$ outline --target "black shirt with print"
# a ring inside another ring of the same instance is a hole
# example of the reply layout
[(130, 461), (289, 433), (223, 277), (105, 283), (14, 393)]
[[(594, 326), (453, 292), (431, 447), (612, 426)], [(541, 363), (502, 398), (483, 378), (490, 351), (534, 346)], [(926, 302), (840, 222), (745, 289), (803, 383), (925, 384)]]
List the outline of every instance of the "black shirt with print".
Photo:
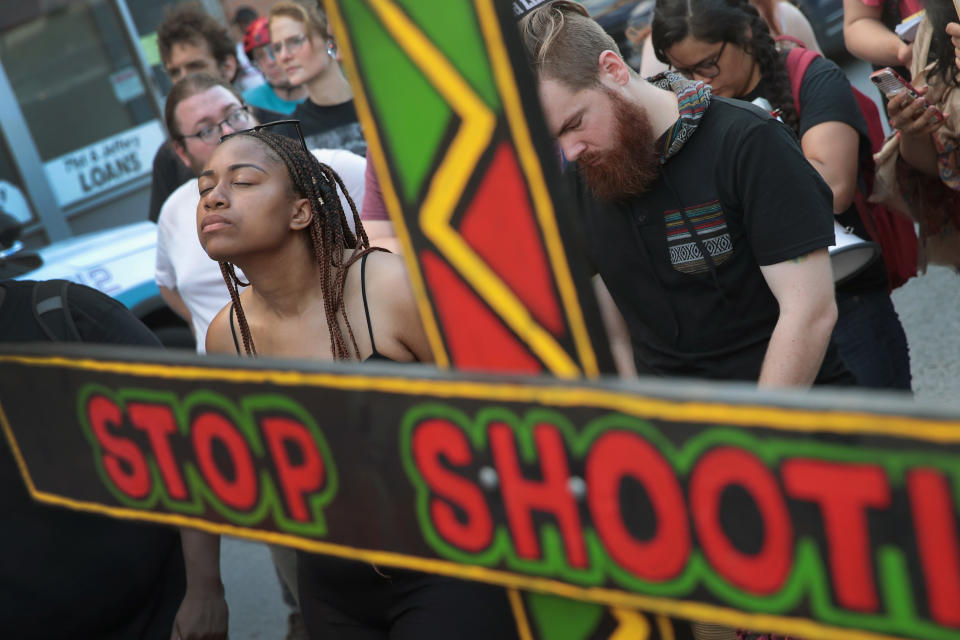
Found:
[(366, 143), (358, 119), (353, 100), (335, 105), (321, 106), (308, 99), (298, 105), (291, 117), (299, 120), (309, 149), (344, 149), (365, 157), (366, 153)]
[[(770, 336), (778, 319), (779, 307), (759, 268), (793, 259), (834, 243), (831, 191), (803, 156), (791, 131), (762, 110), (744, 102), (715, 97), (686, 146), (661, 166), (661, 176), (644, 196), (620, 203), (599, 202), (591, 195), (572, 165), (566, 176), (582, 220), (589, 259), (603, 279), (629, 327), (638, 369), (643, 373), (757, 381)], [(848, 373), (831, 347), (818, 376), (818, 383), (847, 382)], [(712, 256), (712, 261), (703, 260), (701, 246)]]

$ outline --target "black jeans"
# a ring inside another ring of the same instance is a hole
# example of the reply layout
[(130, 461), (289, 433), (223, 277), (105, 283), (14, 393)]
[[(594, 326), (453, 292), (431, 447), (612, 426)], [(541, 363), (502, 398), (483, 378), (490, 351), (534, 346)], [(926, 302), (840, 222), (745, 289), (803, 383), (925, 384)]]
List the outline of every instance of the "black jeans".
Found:
[(909, 352), (905, 333), (888, 294), (884, 291), (855, 294), (838, 293), (836, 297), (839, 315), (832, 337), (843, 361), (855, 376), (859, 385), (866, 387), (911, 391), (911, 376)]

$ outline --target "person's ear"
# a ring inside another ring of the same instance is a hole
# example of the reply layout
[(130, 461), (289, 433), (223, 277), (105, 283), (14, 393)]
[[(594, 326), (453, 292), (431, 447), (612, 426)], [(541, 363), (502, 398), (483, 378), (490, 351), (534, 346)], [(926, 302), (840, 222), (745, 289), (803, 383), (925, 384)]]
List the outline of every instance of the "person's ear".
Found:
[(601, 80), (605, 79), (623, 87), (627, 84), (630, 78), (630, 69), (620, 55), (611, 50), (605, 50), (600, 54), (598, 62), (598, 68)]
[(237, 59), (234, 54), (229, 54), (219, 66), (220, 73), (225, 81), (233, 83), (236, 77), (239, 67)]
[(307, 198), (299, 198), (293, 202), (293, 210), (290, 222), (290, 229), (297, 231), (307, 228), (311, 222), (313, 217), (313, 213)]
[(192, 160), (187, 151), (183, 140), (175, 139), (172, 142), (172, 146), (177, 155), (184, 164), (189, 168), (193, 169)]

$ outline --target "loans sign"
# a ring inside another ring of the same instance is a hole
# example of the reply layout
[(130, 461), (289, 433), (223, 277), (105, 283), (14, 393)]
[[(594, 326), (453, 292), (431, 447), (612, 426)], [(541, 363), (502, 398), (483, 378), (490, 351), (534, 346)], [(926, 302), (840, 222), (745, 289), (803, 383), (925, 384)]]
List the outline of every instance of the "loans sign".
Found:
[(816, 638), (960, 638), (960, 540), (957, 529), (960, 420), (916, 415), (916, 405), (874, 397), (849, 402), (832, 395), (763, 396), (732, 386), (561, 383), (542, 379), (484, 380), (395, 366), (269, 368), (269, 362), (221, 370), (200, 359), (127, 351), (67, 350), (68, 358), (44, 356), (45, 350), (7, 347), (0, 354), (0, 421), (36, 500), (121, 517), (157, 521), (291, 545), (316, 552), (502, 584), (509, 587), (628, 609)]

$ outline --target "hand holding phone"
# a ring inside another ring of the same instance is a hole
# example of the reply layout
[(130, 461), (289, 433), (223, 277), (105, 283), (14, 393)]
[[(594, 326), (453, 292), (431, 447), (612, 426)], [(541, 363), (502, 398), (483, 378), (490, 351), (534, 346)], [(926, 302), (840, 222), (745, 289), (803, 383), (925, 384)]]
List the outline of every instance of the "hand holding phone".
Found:
[(910, 101), (920, 96), (918, 91), (898, 73), (890, 67), (887, 67), (874, 72), (869, 76), (871, 81), (875, 84), (888, 100), (893, 98), (901, 93), (906, 92), (910, 97)]
[[(920, 93), (908, 82), (894, 70), (889, 67), (871, 73), (870, 79), (884, 95), (889, 101), (897, 96), (904, 93), (908, 96), (905, 100), (904, 105), (909, 104), (920, 97)], [(935, 106), (931, 106), (926, 109), (927, 113), (938, 122), (944, 122), (944, 116)]]

